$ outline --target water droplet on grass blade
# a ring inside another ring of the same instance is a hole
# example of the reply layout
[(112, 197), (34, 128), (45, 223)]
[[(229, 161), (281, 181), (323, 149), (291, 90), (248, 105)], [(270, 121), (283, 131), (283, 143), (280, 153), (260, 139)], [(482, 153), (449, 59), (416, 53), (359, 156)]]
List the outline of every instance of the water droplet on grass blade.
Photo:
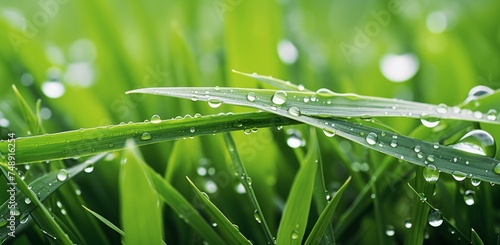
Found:
[(287, 93), (283, 91), (276, 91), (274, 95), (272, 97), (272, 103), (276, 104), (277, 105), (281, 105), (285, 103), (287, 99)]
[(159, 116), (155, 114), (155, 115), (152, 116), (150, 122), (154, 124), (160, 123), (161, 121), (161, 120), (160, 116)]
[(430, 164), (431, 165), (427, 165), (423, 171), (423, 175), (425, 180), (430, 183), (436, 183), (439, 178), (440, 173), (438, 169), (434, 165)]
[(64, 181), (68, 178), (69, 174), (67, 170), (66, 169), (62, 169), (58, 171), (57, 175), (57, 179), (60, 181)]
[(295, 107), (291, 107), (288, 109), (288, 113), (293, 116), (300, 116), (300, 112), (299, 108)]
[(495, 172), (493, 173), (500, 174), (500, 163), (498, 163), (494, 168), (493, 170)]
[(490, 109), (487, 113), (486, 115), (486, 119), (493, 121), (495, 121), (496, 120), (498, 116), (498, 112), (494, 109)]
[(372, 132), (368, 134), (365, 139), (366, 141), (369, 145), (373, 145), (377, 144), (378, 140), (378, 137), (376, 133)]
[(438, 116), (434, 115), (428, 115), (424, 113), (424, 114), (421, 115), (421, 122), (424, 126), (429, 128), (433, 128), (439, 125), (440, 121), (440, 119)]
[(194, 133), (196, 131), (195, 127), (191, 127), (189, 131), (192, 133)]
[(437, 113), (442, 114), (446, 114), (448, 111), (448, 106), (444, 104), (439, 104), (437, 109), (436, 110)]
[(392, 145), (390, 146), (394, 148), (398, 146), (397, 140), (392, 140), (390, 145)]
[(89, 163), (89, 165), (88, 163), (84, 169), (85, 174), (86, 173), (89, 173), (93, 172), (94, 168), (94, 164), (93, 163)]
[(460, 171), (453, 171), (452, 174), (453, 178), (457, 181), (463, 181), (467, 176), (467, 174)]
[(324, 129), (323, 131), (326, 136), (328, 137), (332, 137), (336, 135), (336, 131), (333, 129)]
[(291, 238), (294, 240), (298, 239), (300, 234), (298, 230), (294, 230), (293, 232), (292, 230)]
[(440, 212), (435, 210), (431, 210), (429, 213), (428, 217), (428, 221), (429, 225), (433, 226), (434, 227), (439, 227), (443, 222), (442, 216), (441, 216)]
[(476, 154), (490, 157), (494, 157), (496, 153), (496, 143), (493, 137), (487, 132), (483, 130), (472, 130), (463, 136), (458, 142), (451, 146), (456, 149), (467, 152)]
[(486, 86), (481, 85), (473, 87), (470, 91), (469, 90), (468, 96), (465, 101), (465, 103), (467, 103), (476, 99), (482, 96), (491, 94), (495, 91), (490, 88)]
[(141, 135), (140, 139), (144, 141), (150, 140), (152, 139), (152, 135), (151, 134), (147, 132), (143, 132)]
[(222, 102), (221, 100), (217, 99), (209, 99), (208, 101), (208, 105), (212, 108), (217, 108), (221, 106)]
[(254, 213), (254, 217), (257, 222), (260, 223), (262, 222), (261, 218), (257, 210), (255, 210)]
[(256, 96), (254, 92), (249, 92), (246, 97), (247, 97), (247, 100), (252, 102), (256, 100)]
[(471, 178), (471, 184), (476, 187), (480, 185), (481, 184), (481, 180), (480, 180), (476, 178)]

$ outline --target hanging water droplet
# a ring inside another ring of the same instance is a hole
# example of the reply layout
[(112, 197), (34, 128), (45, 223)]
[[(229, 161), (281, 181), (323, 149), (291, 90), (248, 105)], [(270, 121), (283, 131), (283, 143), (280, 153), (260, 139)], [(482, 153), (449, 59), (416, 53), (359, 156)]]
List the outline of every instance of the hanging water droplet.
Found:
[(439, 178), (440, 173), (436, 166), (435, 166), (431, 164), (427, 165), (423, 171), (423, 175), (425, 180), (430, 183), (436, 183)]
[(140, 139), (144, 141), (146, 141), (152, 139), (152, 135), (151, 134), (147, 132), (143, 132), (141, 135)]
[(256, 96), (254, 92), (249, 92), (247, 95), (247, 100), (251, 101), (252, 102), (256, 100)]
[(481, 184), (481, 180), (480, 180), (476, 178), (471, 178), (471, 184), (476, 187), (480, 185)]
[(287, 145), (292, 148), (297, 148), (305, 145), (305, 141), (302, 139), (302, 135), (300, 131), (293, 129), (288, 129), (287, 132), (288, 137), (287, 140)]
[(326, 136), (328, 137), (332, 137), (336, 135), (336, 131), (333, 129), (324, 129), (323, 131)]
[(486, 119), (493, 121), (495, 121), (496, 120), (498, 116), (498, 112), (494, 109), (490, 109), (487, 113), (486, 115)]
[(222, 102), (221, 100), (217, 99), (208, 99), (208, 101), (207, 101), (209, 106), (212, 108), (217, 108), (221, 106)]
[(424, 113), (421, 116), (421, 122), (424, 126), (429, 128), (433, 128), (439, 125), (440, 121), (440, 119), (438, 116), (434, 115), (428, 115)]
[(378, 137), (376, 133), (372, 132), (368, 134), (365, 139), (366, 141), (369, 145), (373, 145), (377, 144), (378, 140)]
[(300, 116), (300, 112), (299, 108), (295, 107), (291, 107), (288, 109), (288, 113), (293, 116)]
[(462, 181), (466, 178), (467, 174), (460, 171), (453, 171), (452, 174), (453, 178), (458, 181)]
[(475, 192), (471, 190), (467, 190), (466, 192), (465, 190), (464, 196), (464, 200), (467, 205), (470, 206), (474, 205), (475, 201), (474, 198)]
[(410, 228), (412, 227), (411, 219), (409, 218), (407, 218), (404, 223), (404, 226), (409, 229)]
[(429, 225), (433, 226), (434, 227), (439, 227), (443, 222), (442, 216), (441, 215), (439, 211), (435, 210), (431, 210), (429, 213), (428, 217), (428, 221)]
[(276, 92), (275, 93), (272, 97), (272, 102), (277, 105), (281, 105), (285, 103), (287, 99), (287, 93), (283, 91), (280, 90)]
[(492, 157), (493, 158), (496, 154), (496, 143), (493, 137), (487, 132), (483, 130), (472, 130), (466, 134), (456, 143), (450, 146), (456, 149), (467, 152), (485, 156)]
[(155, 114), (155, 115), (152, 116), (150, 120), (151, 123), (156, 124), (161, 122), (161, 120), (160, 116), (159, 116)]
[(385, 232), (387, 236), (390, 236), (391, 237), (395, 235), (395, 231), (394, 226), (390, 225), (387, 225), (386, 228)]
[(255, 210), (254, 213), (254, 217), (257, 222), (260, 223), (262, 222), (261, 218), (257, 210)]
[(60, 181), (65, 181), (68, 177), (69, 174), (67, 170), (66, 169), (62, 169), (58, 171), (57, 175), (57, 179)]
[(85, 166), (84, 171), (85, 173), (89, 173), (93, 172), (94, 168), (94, 164), (93, 163), (89, 163)]

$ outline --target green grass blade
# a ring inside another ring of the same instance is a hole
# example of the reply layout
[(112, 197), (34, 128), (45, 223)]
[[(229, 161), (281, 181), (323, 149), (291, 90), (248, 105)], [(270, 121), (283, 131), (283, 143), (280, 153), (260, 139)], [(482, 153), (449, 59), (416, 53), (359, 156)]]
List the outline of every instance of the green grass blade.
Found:
[(235, 70), (232, 70), (232, 72), (249, 77), (256, 79), (261, 82), (270, 85), (279, 89), (287, 90), (306, 91), (304, 88), (294, 84), (289, 81), (284, 81), (270, 76), (266, 76), (260, 75), (256, 73), (251, 74), (247, 73), (240, 72)]
[(224, 133), (224, 139), (235, 170), (239, 177), (241, 183), (244, 187), (249, 198), (249, 199), (253, 206), (255, 210), (256, 219), (258, 219), (258, 222), (261, 224), (267, 239), (268, 243), (274, 242), (274, 238), (270, 230), (264, 215), (261, 209), (257, 199), (254, 191), (251, 185), (248, 180), (249, 177), (241, 160), (239, 155), (234, 141), (230, 133)]
[(349, 177), (339, 189), (332, 198), (328, 204), (319, 217), (314, 226), (305, 243), (306, 245), (311, 244), (318, 244), (323, 237), (332, 219), (335, 210), (345, 190), (350, 182), (351, 178)]
[(209, 199), (207, 194), (202, 193), (190, 179), (186, 177), (188, 181), (194, 190), (197, 197), (202, 201), (204, 210), (206, 210), (209, 216), (217, 223), (217, 227), (219, 227), (221, 235), (226, 239), (229, 244), (251, 244), (239, 231), (234, 225)]
[(301, 244), (306, 230), (314, 187), (314, 180), (318, 165), (318, 148), (315, 134), (311, 134), (312, 139), (310, 140), (311, 144), (310, 148), (293, 182), (285, 207), (280, 223), (277, 235), (277, 244)]
[(477, 233), (474, 229), (471, 229), (471, 242), (472, 240), (471, 244), (474, 245), (484, 245), (483, 241), (481, 239)]
[(157, 173), (152, 169), (148, 167), (149, 174), (156, 190), (160, 196), (163, 202), (164, 202), (170, 207), (188, 224), (210, 244), (226, 244), (207, 222), (202, 218), (198, 211), (194, 208), (192, 204), (188, 201), (169, 183)]
[[(271, 103), (271, 98), (275, 92), (267, 90), (235, 89), (187, 88), (153, 88), (133, 91), (139, 93), (150, 93), (183, 98), (190, 98), (199, 94), (209, 94), (206, 96), (198, 96), (196, 100), (212, 100), (216, 98), (218, 102), (223, 101), (226, 103), (253, 107), (264, 110), (302, 122), (331, 132), (367, 147), (383, 153), (420, 166), (424, 166), (428, 164), (433, 164), (442, 172), (450, 174), (454, 173), (498, 184), (500, 183), (500, 174), (495, 173), (494, 169), (500, 162), (495, 159), (458, 150), (451, 147), (436, 144), (392, 133), (379, 129), (356, 124), (346, 121), (330, 118), (319, 118), (306, 116), (294, 113), (290, 114), (286, 102), (282, 107), (277, 107)], [(246, 95), (251, 92), (258, 96), (256, 100), (251, 102), (247, 100)], [(418, 155), (414, 149), (416, 146), (420, 146), (422, 151)], [(315, 107), (304, 103), (300, 104), (305, 107)], [(397, 147), (392, 147), (393, 143), (397, 143)]]
[[(201, 87), (197, 88), (181, 87), (170, 87), (168, 88), (146, 88), (129, 91), (126, 94), (139, 93), (152, 94), (206, 101), (210, 100), (229, 104), (253, 107), (271, 112), (276, 111), (283, 111), (287, 112), (290, 108), (298, 108), (299, 114), (326, 118), (330, 117), (345, 118), (352, 118), (357, 117), (361, 118), (384, 117), (403, 117), (434, 120), (443, 119), (449, 119), (500, 124), (500, 117), (488, 119), (487, 112), (473, 112), (470, 110), (462, 110), (457, 107), (452, 108), (442, 105), (436, 105), (392, 99), (355, 95), (357, 94), (339, 94), (326, 89), (321, 89), (316, 92), (304, 92), (286, 91), (286, 95), (283, 102), (278, 106), (271, 107), (271, 101), (277, 90), (237, 88), (215, 88)], [(252, 92), (255, 99), (248, 100), (247, 95)]]
[(96, 218), (102, 222), (104, 224), (121, 235), (122, 236), (124, 236), (125, 235), (123, 231), (111, 222), (104, 217), (88, 208), (84, 206), (82, 206), (82, 207)]
[(163, 224), (161, 208), (158, 195), (156, 192), (144, 165), (145, 164), (135, 147), (133, 140), (128, 140), (126, 144), (127, 149), (125, 150), (123, 155), (119, 181), (120, 185), (121, 209), (121, 218), (123, 229), (125, 233), (124, 240), (125, 244), (161, 244), (162, 240)]
[[(18, 99), (20, 105), (21, 111), (27, 124), (29, 132), (34, 135), (40, 134), (45, 132), (41, 126), (39, 118), (37, 117), (29, 107), (28, 104), (15, 85), (12, 85), (12, 88)], [(41, 102), (37, 102), (38, 105)]]
[[(28, 196), (23, 192), (19, 190), (16, 194), (16, 200), (23, 200), (18, 202), (17, 208), (20, 214), (16, 224), (17, 226), (20, 220), (26, 218), (37, 206), (36, 204), (45, 200), (50, 196), (60, 187), (83, 171), (89, 163), (93, 163), (99, 160), (105, 156), (105, 154), (99, 154), (84, 162), (73, 167), (67, 169), (67, 178), (61, 181), (57, 174), (61, 174), (60, 170), (53, 171), (35, 180), (28, 185), (31, 189), (31, 192), (26, 192)], [(8, 200), (0, 206), (0, 217), (4, 217), (0, 222), (1, 223), (5, 222), (5, 217), (10, 217), (10, 212)], [(9, 229), (5, 225), (0, 228), (0, 239), (5, 240), (8, 236)], [(28, 198), (32, 201), (27, 203), (24, 200)]]
[[(17, 164), (46, 161), (93, 155), (100, 153), (120, 150), (124, 148), (124, 143), (128, 138), (132, 138), (138, 146), (151, 144), (160, 142), (176, 140), (181, 138), (194, 136), (211, 135), (216, 133), (240, 130), (247, 128), (255, 128), (295, 124), (299, 122), (281, 118), (267, 113), (257, 112), (252, 113), (242, 113), (230, 115), (214, 115), (191, 118), (164, 120), (158, 123), (145, 122), (106, 126), (93, 128), (74, 130), (65, 132), (25, 137), (20, 137), (16, 139), (17, 148), (16, 149), (17, 156), (16, 161)], [(0, 140), (0, 157), (8, 152), (8, 142), (5, 140)], [(147, 132), (148, 137), (144, 137)], [(195, 132), (191, 132), (194, 128)]]

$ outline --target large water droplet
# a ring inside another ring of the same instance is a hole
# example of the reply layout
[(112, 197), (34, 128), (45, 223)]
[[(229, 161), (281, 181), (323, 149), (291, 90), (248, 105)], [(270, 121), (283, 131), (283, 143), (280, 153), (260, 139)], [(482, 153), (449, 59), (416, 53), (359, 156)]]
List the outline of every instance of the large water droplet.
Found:
[(421, 122), (425, 127), (432, 128), (436, 127), (440, 123), (440, 119), (438, 116), (434, 115), (421, 114)]
[(466, 134), (456, 143), (452, 147), (459, 150), (480, 155), (491, 157), (493, 158), (496, 154), (496, 143), (493, 137), (487, 132), (483, 130), (472, 130)]
[(368, 144), (371, 145), (375, 145), (378, 141), (378, 137), (376, 133), (372, 132), (368, 134), (365, 139)]
[(453, 171), (452, 174), (453, 178), (458, 181), (462, 181), (466, 178), (467, 174), (460, 171)]
[(147, 132), (143, 132), (141, 135), (140, 139), (144, 141), (146, 141), (152, 139), (152, 135), (151, 134)]
[(161, 120), (160, 116), (159, 116), (155, 114), (155, 115), (152, 116), (150, 120), (151, 123), (156, 124), (161, 122)]
[(428, 217), (428, 221), (429, 225), (433, 226), (434, 227), (439, 227), (443, 222), (442, 216), (441, 215), (439, 211), (435, 210), (431, 210), (429, 213)]
[(67, 170), (66, 169), (62, 169), (58, 171), (57, 175), (57, 179), (60, 181), (64, 181), (68, 178), (69, 174)]
[(217, 99), (209, 99), (208, 101), (208, 105), (212, 108), (217, 108), (221, 106), (222, 102), (221, 100)]
[(495, 172), (493, 173), (500, 174), (500, 163), (498, 163), (494, 168), (493, 170)]
[(431, 164), (427, 165), (423, 171), (423, 175), (425, 180), (430, 183), (436, 183), (439, 178), (440, 173), (436, 166), (435, 166)]
[(272, 97), (272, 102), (277, 105), (281, 105), (285, 103), (287, 99), (287, 93), (283, 91), (277, 91)]
[(256, 96), (254, 92), (249, 92), (247, 95), (247, 99), (252, 102), (256, 100)]
[(465, 101), (465, 103), (467, 103), (476, 99), (482, 96), (491, 94), (495, 91), (490, 88), (486, 86), (481, 85), (473, 87), (470, 91), (469, 90), (468, 96)]
[(475, 192), (471, 190), (467, 190), (466, 192), (465, 190), (464, 196), (464, 200), (467, 205), (470, 206), (474, 205), (475, 201), (474, 198)]

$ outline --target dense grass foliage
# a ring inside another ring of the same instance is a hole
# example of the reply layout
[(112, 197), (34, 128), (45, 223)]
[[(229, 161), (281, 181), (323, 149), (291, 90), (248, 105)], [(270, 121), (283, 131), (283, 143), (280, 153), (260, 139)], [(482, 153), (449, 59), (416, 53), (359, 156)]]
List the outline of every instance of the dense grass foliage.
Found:
[[(497, 20), (500, 5), (498, 1), (464, 2), (426, 2), (407, 0), (375, 1), (271, 1), (264, 0), (148, 1), (44, 0), (37, 2), (8, 0), (0, 2), (0, 165), (5, 178), (0, 179), (0, 239), (7, 244), (165, 244), (424, 244), (495, 244), (500, 231), (499, 202), (500, 169), (496, 139), (500, 139), (500, 92), (500, 27)], [(159, 97), (155, 93), (179, 98)]]

